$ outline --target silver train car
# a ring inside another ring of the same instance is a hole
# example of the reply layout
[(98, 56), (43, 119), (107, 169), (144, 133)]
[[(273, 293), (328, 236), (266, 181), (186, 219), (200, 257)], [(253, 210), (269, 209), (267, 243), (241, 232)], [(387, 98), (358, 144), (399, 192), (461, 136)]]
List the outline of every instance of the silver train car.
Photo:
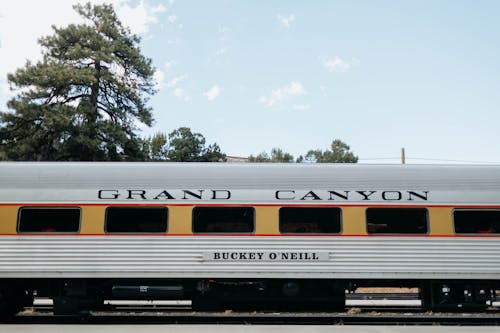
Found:
[(484, 308), (493, 300), (500, 280), (500, 166), (246, 164), (196, 163), (6, 163), (0, 163), (0, 310), (3, 316), (9, 316), (32, 304), (33, 294), (53, 298), (55, 314), (68, 314), (100, 308), (107, 299), (191, 299), (194, 310), (247, 309), (296, 309), (305, 310), (344, 309), (346, 291), (362, 286), (419, 287), (423, 307), (430, 310)]

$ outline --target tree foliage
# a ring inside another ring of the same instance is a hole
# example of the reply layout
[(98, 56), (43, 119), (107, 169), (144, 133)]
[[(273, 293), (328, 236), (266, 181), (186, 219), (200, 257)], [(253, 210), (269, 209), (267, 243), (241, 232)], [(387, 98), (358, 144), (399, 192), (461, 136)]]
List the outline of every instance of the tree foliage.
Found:
[(6, 158), (16, 160), (139, 160), (144, 158), (141, 139), (136, 134), (138, 124), (152, 125), (152, 116), (150, 108), (146, 106), (147, 96), (154, 93), (152, 61), (142, 55), (139, 48), (140, 39), (119, 21), (111, 5), (79, 5), (73, 7), (86, 22), (82, 24), (72, 24), (62, 28), (53, 27), (54, 34), (38, 39), (42, 49), (43, 59), (35, 64), (29, 61), (14, 73), (7, 76), (12, 88), (19, 90), (19, 94), (8, 102), (8, 107), (15, 112), (0, 112), (0, 144)]
[[(338, 139), (334, 139), (330, 148), (324, 151), (318, 149), (316, 150), (309, 150), (305, 156), (299, 156), (295, 162), (300, 163), (357, 163), (359, 158), (350, 151), (350, 147), (345, 143)], [(279, 148), (273, 148), (270, 154), (263, 152), (256, 156), (250, 155), (248, 158), (248, 162), (256, 162), (265, 163), (269, 162), (274, 163), (294, 163), (294, 156), (285, 152)]]
[(226, 155), (222, 153), (220, 147), (215, 143), (206, 146), (206, 140), (202, 134), (198, 133), (193, 133), (190, 128), (185, 127), (181, 127), (166, 135), (162, 133), (158, 133), (151, 137), (146, 141), (145, 150), (148, 154), (150, 160), (155, 161), (190, 162), (222, 162), (226, 160)]
[(309, 150), (304, 159), (301, 155), (298, 162), (304, 161), (318, 163), (357, 163), (359, 158), (350, 151), (350, 147), (345, 143), (338, 139), (334, 139), (331, 145), (331, 149), (323, 151), (321, 150)]
[(268, 162), (273, 163), (290, 163), (294, 162), (294, 157), (290, 154), (283, 151), (282, 149), (278, 148), (273, 148), (270, 154), (263, 152), (256, 156), (250, 155), (248, 159), (249, 162), (268, 163)]
[(153, 161), (165, 161), (168, 148), (168, 138), (166, 134), (162, 133), (157, 133), (152, 136), (146, 139), (143, 146), (143, 150), (148, 160)]

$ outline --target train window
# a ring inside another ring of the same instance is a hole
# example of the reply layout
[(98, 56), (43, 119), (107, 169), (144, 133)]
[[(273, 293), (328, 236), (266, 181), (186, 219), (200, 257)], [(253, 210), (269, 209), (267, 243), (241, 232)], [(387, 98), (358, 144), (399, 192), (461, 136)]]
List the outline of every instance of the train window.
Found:
[(454, 220), (454, 226), (456, 234), (500, 234), (500, 210), (454, 210), (453, 214)]
[(164, 233), (167, 231), (168, 221), (168, 208), (164, 207), (108, 207), (106, 210), (105, 232), (110, 233)]
[(80, 228), (80, 222), (81, 210), (77, 207), (62, 207), (58, 208), (54, 207), (23, 207), (19, 210), (17, 230), (21, 233), (78, 233)]
[(367, 232), (370, 234), (426, 234), (428, 231), (427, 210), (422, 208), (369, 208), (366, 210), (367, 226)]
[(255, 211), (253, 207), (195, 207), (193, 210), (193, 233), (250, 233), (254, 232), (255, 226)]
[(279, 229), (281, 233), (319, 233), (338, 234), (341, 230), (341, 208), (320, 207), (284, 207), (279, 209)]

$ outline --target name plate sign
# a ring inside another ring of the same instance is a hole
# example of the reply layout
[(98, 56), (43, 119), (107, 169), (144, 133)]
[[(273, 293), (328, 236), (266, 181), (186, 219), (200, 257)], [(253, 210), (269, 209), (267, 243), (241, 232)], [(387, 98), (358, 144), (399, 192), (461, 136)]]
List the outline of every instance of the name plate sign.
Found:
[(215, 252), (203, 252), (203, 261), (219, 261), (223, 262), (232, 261), (236, 261), (240, 262), (245, 261), (264, 261), (287, 262), (312, 262), (329, 261), (329, 252), (301, 251), (217, 251)]

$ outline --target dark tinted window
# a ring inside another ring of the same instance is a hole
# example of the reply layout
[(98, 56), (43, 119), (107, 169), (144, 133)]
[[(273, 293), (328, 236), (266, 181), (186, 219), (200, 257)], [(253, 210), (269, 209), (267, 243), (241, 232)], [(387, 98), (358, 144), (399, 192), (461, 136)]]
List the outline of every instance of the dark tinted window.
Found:
[(254, 232), (254, 219), (255, 211), (253, 207), (195, 207), (193, 210), (193, 233), (249, 233)]
[(165, 233), (167, 229), (168, 209), (164, 207), (108, 207), (106, 211), (106, 220), (105, 231), (109, 233)]
[(415, 208), (370, 208), (366, 210), (367, 222), (367, 232), (370, 234), (425, 234), (428, 232), (427, 213), (427, 209)]
[(310, 208), (284, 207), (279, 210), (279, 229), (281, 233), (340, 233), (341, 229), (341, 210), (338, 208)]
[(31, 207), (33, 208), (24, 207), (19, 210), (18, 227), (18, 232), (26, 232), (41, 233), (50, 232), (73, 233), (78, 233), (80, 226), (80, 208), (59, 208)]
[(453, 212), (455, 232), (458, 234), (496, 234), (500, 233), (500, 211), (494, 210), (456, 210)]

